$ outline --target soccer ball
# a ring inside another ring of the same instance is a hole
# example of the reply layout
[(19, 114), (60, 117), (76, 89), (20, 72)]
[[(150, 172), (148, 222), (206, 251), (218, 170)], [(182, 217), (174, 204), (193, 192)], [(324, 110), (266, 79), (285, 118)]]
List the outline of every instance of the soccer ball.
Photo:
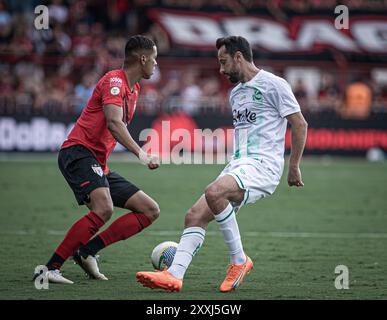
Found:
[(178, 244), (176, 242), (170, 241), (166, 241), (157, 245), (153, 250), (151, 256), (151, 261), (155, 269), (159, 270), (163, 270), (169, 268), (171, 265), (175, 255), (177, 248)]

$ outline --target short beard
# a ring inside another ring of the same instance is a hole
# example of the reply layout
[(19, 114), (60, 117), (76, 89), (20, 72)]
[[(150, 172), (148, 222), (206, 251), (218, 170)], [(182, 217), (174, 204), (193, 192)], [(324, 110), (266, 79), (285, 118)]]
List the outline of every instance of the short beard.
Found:
[(229, 81), (234, 84), (239, 83), (237, 82), (241, 82), (240, 81), (238, 73), (234, 72), (232, 73), (230, 73), (229, 76)]

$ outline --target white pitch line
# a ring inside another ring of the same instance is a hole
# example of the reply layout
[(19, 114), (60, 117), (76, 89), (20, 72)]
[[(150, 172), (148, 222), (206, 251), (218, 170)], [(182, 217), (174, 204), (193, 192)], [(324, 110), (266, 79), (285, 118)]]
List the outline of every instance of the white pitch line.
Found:
[[(257, 237), (280, 238), (314, 238), (337, 239), (387, 239), (387, 233), (366, 233), (362, 232), (356, 233), (341, 233), (319, 232), (288, 232), (266, 231), (257, 231), (255, 232), (246, 232), (242, 233), (242, 237)], [(28, 230), (0, 230), (0, 235), (17, 235), (21, 236), (38, 235), (46, 234), (47, 235), (62, 236), (68, 232), (64, 230), (48, 230), (44, 231)], [(181, 236), (182, 230), (158, 230), (146, 232), (147, 236)], [(209, 231), (205, 233), (208, 236), (220, 236), (220, 232), (214, 231)]]
[[(366, 239), (387, 239), (387, 233), (338, 233), (316, 232), (275, 232), (277, 231), (269, 232), (265, 232), (258, 231), (256, 232), (245, 232), (240, 235), (247, 237), (262, 237), (285, 238), (342, 238), (355, 239), (359, 238)], [(182, 231), (149, 231), (148, 234), (158, 236), (181, 235)], [(205, 233), (208, 236), (213, 236), (220, 235), (220, 232), (210, 231)]]
[(257, 236), (279, 237), (280, 238), (338, 238), (357, 239), (361, 238), (362, 239), (378, 239), (382, 238), (387, 239), (387, 233), (338, 233), (316, 232), (247, 232), (243, 235), (252, 237)]

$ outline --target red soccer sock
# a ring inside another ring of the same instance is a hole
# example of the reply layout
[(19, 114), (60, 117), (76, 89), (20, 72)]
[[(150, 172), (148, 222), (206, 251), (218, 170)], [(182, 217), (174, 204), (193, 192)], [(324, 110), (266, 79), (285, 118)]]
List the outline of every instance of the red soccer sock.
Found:
[(111, 245), (111, 244), (121, 240), (124, 240), (138, 233), (145, 228), (149, 226), (152, 222), (145, 214), (132, 212), (124, 215), (117, 219), (106, 229), (98, 235), (101, 238), (105, 245), (105, 247)]
[(67, 233), (65, 237), (61, 243), (55, 251), (56, 255), (57, 254), (65, 260), (66, 260), (82, 245), (86, 244), (93, 235), (103, 226), (105, 222), (96, 214), (92, 210), (90, 212), (77, 221), (73, 225)]

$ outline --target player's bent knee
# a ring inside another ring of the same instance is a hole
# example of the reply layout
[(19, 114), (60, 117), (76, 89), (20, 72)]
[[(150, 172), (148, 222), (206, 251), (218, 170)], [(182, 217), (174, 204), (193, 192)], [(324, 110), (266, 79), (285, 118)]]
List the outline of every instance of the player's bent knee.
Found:
[(218, 200), (222, 195), (222, 188), (215, 183), (212, 183), (206, 188), (205, 193), (206, 200), (209, 202), (214, 202)]
[(146, 208), (143, 213), (153, 222), (154, 221), (159, 217), (160, 213), (160, 209), (157, 203), (154, 203)]
[(110, 219), (113, 213), (113, 204), (111, 203), (107, 203), (105, 204), (96, 206), (96, 208), (93, 208), (93, 211), (106, 222), (107, 221)]
[(91, 198), (90, 204), (91, 210), (95, 213), (102, 219), (106, 222), (107, 221), (111, 218), (114, 209), (113, 204), (108, 188), (97, 188), (90, 193), (90, 200)]

